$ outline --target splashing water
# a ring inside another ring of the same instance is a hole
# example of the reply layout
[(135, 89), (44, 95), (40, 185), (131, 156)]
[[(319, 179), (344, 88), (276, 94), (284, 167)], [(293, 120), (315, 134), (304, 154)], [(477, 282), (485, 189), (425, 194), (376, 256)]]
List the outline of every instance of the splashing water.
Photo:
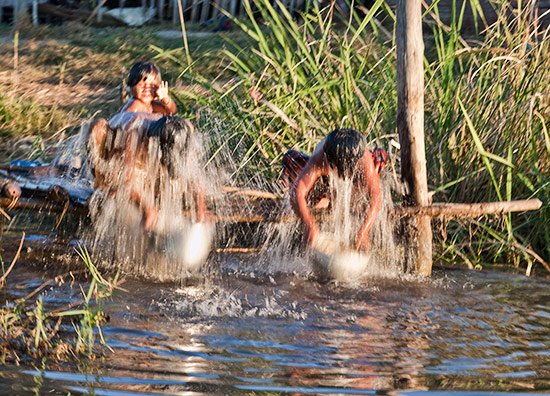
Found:
[[(288, 272), (292, 271), (308, 275), (313, 271), (320, 278), (331, 278), (349, 283), (355, 283), (367, 277), (395, 278), (403, 274), (405, 258), (408, 253), (406, 246), (396, 237), (397, 225), (392, 216), (393, 202), (391, 192), (394, 184), (390, 175), (383, 174), (381, 182), (382, 196), (382, 208), (378, 214), (371, 232), (371, 250), (367, 253), (360, 253), (352, 249), (357, 231), (361, 226), (369, 204), (368, 196), (364, 196), (357, 200), (358, 195), (352, 181), (330, 176), (329, 180), (331, 195), (331, 209), (317, 216), (320, 232), (316, 249), (307, 249), (303, 247), (303, 242), (299, 240), (302, 228), (298, 222), (275, 224), (270, 227), (269, 236), (264, 253), (272, 271)], [(287, 201), (287, 212), (290, 212), (290, 206)]]
[[(199, 193), (214, 197), (219, 189), (216, 179), (204, 165), (204, 142), (201, 135), (194, 129), (191, 123), (185, 120), (132, 113), (119, 113), (109, 121), (111, 131), (106, 142), (108, 155), (93, 147), (90, 151), (95, 165), (96, 177), (106, 181), (106, 186), (96, 193), (90, 205), (93, 222), (92, 244), (95, 254), (99, 252), (108, 265), (114, 265), (129, 273), (163, 281), (171, 281), (181, 279), (196, 271), (208, 254), (213, 233), (213, 225), (205, 223), (198, 226), (196, 222), (199, 208)], [(154, 232), (146, 232), (143, 227), (144, 216), (135, 200), (136, 191), (139, 196), (139, 205), (157, 210), (158, 219)], [(135, 153), (135, 161), (128, 161), (128, 151)]]
[[(91, 123), (84, 123), (80, 132), (58, 157), (56, 164), (74, 163), (75, 154), (87, 154), (95, 172), (97, 189), (89, 203), (93, 227), (86, 237), (95, 255), (106, 267), (119, 268), (130, 274), (162, 281), (177, 281), (196, 274), (200, 266), (202, 273), (214, 270), (213, 266), (202, 266), (214, 239), (229, 247), (245, 243), (262, 248), (255, 260), (239, 264), (239, 271), (247, 271), (252, 277), (284, 273), (308, 277), (315, 271), (315, 251), (305, 248), (302, 238), (303, 230), (298, 219), (292, 217), (288, 196), (276, 202), (274, 209), (286, 216), (287, 221), (262, 224), (255, 226), (239, 224), (234, 227), (223, 223), (214, 231), (214, 225), (196, 227), (197, 191), (201, 190), (208, 199), (208, 206), (220, 217), (237, 211), (244, 217), (258, 210), (257, 201), (225, 195), (222, 187), (239, 181), (249, 188), (280, 193), (280, 185), (269, 183), (257, 173), (243, 172), (238, 144), (228, 143), (230, 139), (240, 139), (237, 133), (213, 114), (205, 113), (199, 118), (202, 135), (187, 121), (177, 118), (169, 135), (162, 134), (163, 121), (159, 115), (120, 112), (109, 121), (110, 130), (105, 141), (106, 150), (90, 144)], [(382, 174), (382, 208), (371, 231), (371, 248), (368, 255), (357, 253), (342, 255), (341, 261), (352, 267), (362, 261), (360, 272), (347, 277), (354, 281), (367, 277), (395, 277), (402, 273), (408, 249), (396, 238), (397, 227), (391, 215), (393, 207), (392, 191), (398, 187), (388, 171)], [(330, 176), (331, 206), (320, 217), (321, 236), (334, 246), (329, 252), (334, 256), (341, 246), (352, 246), (369, 204), (368, 196), (357, 199), (352, 182)], [(138, 191), (144, 205), (158, 208), (158, 221), (154, 232), (146, 232), (143, 227), (143, 214), (132, 196), (134, 190)], [(90, 181), (90, 170), (85, 166), (65, 166), (66, 176)], [(128, 161), (127, 152), (135, 153), (135, 161)], [(187, 257), (194, 252), (195, 259)]]

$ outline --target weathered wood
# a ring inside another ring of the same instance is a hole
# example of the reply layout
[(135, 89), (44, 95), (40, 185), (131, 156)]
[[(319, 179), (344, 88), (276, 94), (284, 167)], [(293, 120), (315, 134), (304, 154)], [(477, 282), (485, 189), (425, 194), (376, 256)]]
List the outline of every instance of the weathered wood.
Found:
[(165, 13), (165, 0), (158, 0), (157, 11), (157, 18), (161, 23), (164, 19)]
[[(397, 125), (401, 149), (401, 174), (409, 189), (408, 204), (418, 206), (429, 206), (424, 138), (424, 82), (423, 57), (424, 47), (422, 32), (422, 17), (421, 0), (399, 0), (397, 10), (396, 42), (397, 48), (397, 82), (398, 98)], [(420, 215), (415, 218), (417, 253), (415, 260), (415, 270), (418, 275), (431, 276), (432, 266), (432, 240), (431, 217), (424, 215)]]
[(38, 26), (38, 4), (37, 0), (33, 0), (32, 3), (32, 14), (31, 12), (32, 18), (32, 25), (34, 26)]
[(500, 214), (514, 212), (533, 211), (541, 208), (542, 202), (538, 199), (530, 199), (526, 200), (522, 200), (498, 202), (473, 203), (469, 204), (447, 203), (435, 203), (431, 205), (422, 207), (394, 207), (395, 214), (404, 215), (424, 215), (432, 217), (446, 217), (455, 218), (476, 217), (489, 214)]
[(195, 22), (198, 20), (199, 10), (199, 0), (194, 0), (192, 3), (192, 7), (190, 20), (191, 22)]
[[(63, 19), (64, 20), (80, 21), (84, 23), (89, 22), (94, 15), (95, 10), (89, 11), (90, 10), (71, 9), (46, 3), (44, 4), (39, 4), (38, 9), (38, 13), (41, 15), (52, 15)], [(97, 21), (99, 26), (119, 26), (123, 23), (109, 15), (101, 14), (101, 21)]]
[(237, 0), (231, 0), (230, 7), (229, 12), (230, 10), (231, 15), (236, 16), (237, 16)]
[(264, 191), (257, 190), (251, 189), (244, 189), (237, 187), (224, 187), (223, 190), (226, 193), (236, 195), (246, 196), (252, 198), (277, 200), (283, 198), (275, 194)]
[(69, 205), (67, 208), (66, 202), (56, 201), (58, 202), (49, 201), (45, 199), (31, 198), (20, 198), (16, 201), (5, 198), (0, 198), (0, 208), (8, 208), (9, 210), (22, 209), (48, 213), (60, 213), (65, 211), (75, 213), (86, 214), (88, 211), (87, 207), (78, 205)]
[[(471, 204), (437, 203), (423, 207), (395, 207), (391, 210), (397, 216), (410, 216), (422, 215), (432, 217), (462, 218), (471, 217), (477, 217), (483, 215), (499, 215), (505, 213), (539, 210), (543, 203), (538, 199), (523, 200), (500, 202), (475, 203)], [(228, 214), (212, 214), (211, 219), (215, 221), (232, 223), (287, 222), (296, 221), (296, 216), (292, 213), (284, 213), (270, 205), (261, 206), (240, 212), (238, 208), (233, 209)], [(83, 214), (87, 213), (86, 206), (72, 204), (66, 207), (67, 200), (52, 201), (51, 198), (21, 198), (14, 203), (10, 198), (0, 198), (0, 208), (17, 209), (23, 209), (55, 213), (65, 211)], [(315, 215), (320, 215), (323, 211), (317, 211)], [(267, 200), (273, 200), (269, 196)]]
[(210, 1), (208, 0), (203, 0), (202, 3), (201, 11), (200, 16), (200, 22), (202, 23), (206, 22), (209, 18), (210, 5)]

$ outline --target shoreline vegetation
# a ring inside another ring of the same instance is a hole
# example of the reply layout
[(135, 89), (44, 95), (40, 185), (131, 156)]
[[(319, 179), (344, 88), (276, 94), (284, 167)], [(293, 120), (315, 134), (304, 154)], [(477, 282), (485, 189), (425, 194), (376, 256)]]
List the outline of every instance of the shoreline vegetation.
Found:
[[(103, 337), (101, 326), (108, 321), (108, 316), (102, 309), (104, 302), (110, 298), (115, 290), (120, 288), (122, 282), (118, 273), (106, 279), (98, 271), (85, 247), (79, 246), (75, 250), (83, 265), (81, 270), (72, 270), (45, 281), (25, 296), (4, 302), (0, 308), (0, 363), (21, 364), (28, 360), (39, 361), (44, 358), (62, 361), (85, 358), (92, 359), (103, 353), (97, 344), (109, 349)], [(72, 290), (78, 285), (82, 297), (74, 299), (68, 306), (53, 306), (44, 301), (43, 290), (67, 287)], [(0, 278), (0, 293), (4, 292), (10, 274), (17, 264), (25, 237), (23, 233), (16, 253), (8, 266), (0, 257), (2, 272)]]
[[(2, 165), (13, 159), (49, 160), (68, 137), (78, 131), (80, 123), (93, 116), (113, 114), (120, 106), (121, 82), (127, 67), (137, 59), (153, 59), (160, 66), (183, 115), (194, 121), (201, 131), (214, 131), (212, 153), (229, 152), (237, 162), (234, 172), (236, 184), (259, 180), (254, 187), (276, 188), (280, 159), (288, 148), (311, 152), (315, 144), (334, 127), (353, 127), (366, 133), (371, 143), (387, 148), (390, 154), (389, 171), (397, 181), (399, 169), (399, 147), (396, 129), (396, 81), (394, 15), (380, 0), (369, 10), (357, 9), (344, 19), (331, 8), (310, 10), (300, 18), (275, 11), (268, 0), (260, 0), (246, 10), (248, 18), (232, 21), (232, 32), (195, 35), (192, 27), (186, 37), (190, 50), (186, 54), (181, 37), (167, 38), (156, 33), (174, 26), (149, 26), (141, 28), (95, 28), (74, 23), (58, 26), (20, 27), (15, 31), (6, 26), (1, 27), (0, 96), (0, 128)], [(469, 203), (539, 198), (544, 206), (537, 212), (483, 216), (474, 219), (434, 220), (434, 262), (446, 267), (493, 268), (548, 277), (544, 264), (550, 262), (550, 134), (548, 122), (550, 103), (550, 50), (549, 29), (536, 25), (529, 13), (509, 10), (503, 4), (496, 22), (488, 27), (479, 26), (479, 33), (465, 35), (462, 30), (463, 9), (458, 9), (448, 26), (433, 18), (425, 27), (425, 121), (428, 179), (433, 202)], [(18, 362), (17, 352), (23, 350), (30, 356), (56, 355), (63, 360), (79, 353), (92, 355), (105, 318), (100, 302), (112, 294), (119, 283), (118, 277), (103, 280), (85, 249), (78, 252), (91, 280), (78, 308), (46, 312), (39, 292), (23, 301), (3, 304), (1, 315), (4, 333), (15, 337), (2, 343), (2, 361)], [(57, 338), (61, 327), (76, 335), (71, 345)], [(9, 266), (2, 261), (0, 292), (9, 278)], [(19, 347), (12, 343), (23, 333), (27, 339)], [(60, 326), (65, 318), (72, 318), (77, 325)], [(436, 6), (426, 12), (437, 16)]]

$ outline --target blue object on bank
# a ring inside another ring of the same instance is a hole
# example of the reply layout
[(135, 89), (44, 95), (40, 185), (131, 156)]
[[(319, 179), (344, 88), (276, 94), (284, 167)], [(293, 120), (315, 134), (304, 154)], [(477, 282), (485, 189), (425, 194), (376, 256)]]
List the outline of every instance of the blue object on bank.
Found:
[(34, 167), (43, 165), (44, 164), (39, 161), (21, 160), (13, 160), (10, 162), (10, 166), (25, 167)]

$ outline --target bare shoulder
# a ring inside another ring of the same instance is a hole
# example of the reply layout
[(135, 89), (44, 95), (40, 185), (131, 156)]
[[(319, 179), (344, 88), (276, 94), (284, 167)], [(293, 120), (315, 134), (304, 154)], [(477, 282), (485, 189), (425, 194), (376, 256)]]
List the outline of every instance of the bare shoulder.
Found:
[(143, 112), (145, 113), (150, 112), (150, 109), (142, 102), (133, 98), (131, 98), (121, 110), (121, 112)]
[(374, 162), (372, 154), (367, 148), (360, 160), (363, 168), (367, 173), (374, 172), (375, 170), (374, 166)]

